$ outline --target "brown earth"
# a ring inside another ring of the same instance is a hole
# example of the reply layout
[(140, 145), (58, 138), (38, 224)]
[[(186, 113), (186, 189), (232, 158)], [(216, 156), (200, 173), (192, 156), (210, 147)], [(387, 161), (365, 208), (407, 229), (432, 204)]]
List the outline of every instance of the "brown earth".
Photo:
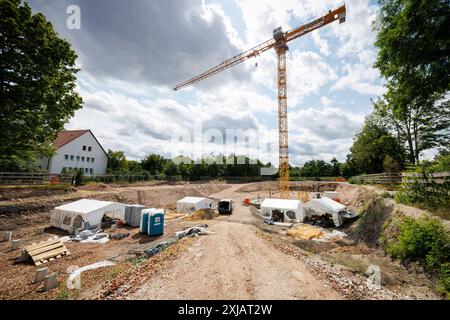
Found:
[[(74, 191), (70, 193), (28, 197), (0, 202), (0, 230), (10, 228), (14, 238), (21, 238), (21, 246), (54, 235), (65, 235), (60, 231), (49, 227), (37, 235), (38, 226), (48, 226), (49, 212), (52, 206), (84, 197), (144, 204), (153, 207), (166, 207), (168, 215), (164, 237), (152, 237), (139, 235), (138, 228), (120, 228), (116, 231), (105, 230), (109, 232), (130, 233), (124, 240), (112, 240), (104, 244), (66, 243), (72, 254), (46, 264), (50, 271), (58, 272), (59, 288), (46, 293), (31, 283), (36, 269), (33, 264), (15, 263), (20, 251), (8, 252), (9, 243), (0, 243), (0, 299), (90, 299), (94, 298), (177, 299), (408, 299), (439, 299), (433, 290), (433, 282), (420, 272), (409, 270), (385, 256), (382, 250), (368, 246), (363, 238), (358, 244), (348, 238), (337, 241), (321, 242), (313, 240), (295, 239), (286, 235), (288, 228), (264, 224), (256, 209), (242, 204), (244, 198), (266, 197), (272, 186), (266, 182), (253, 184), (198, 184), (103, 186)], [(235, 202), (235, 212), (229, 216), (218, 216), (211, 220), (189, 221), (176, 212), (175, 201), (187, 195), (200, 195), (215, 198), (232, 198)], [(141, 261), (132, 253), (152, 246), (155, 241), (162, 240), (182, 229), (200, 223), (208, 223), (208, 229), (215, 234), (186, 239), (179, 242), (169, 249), (147, 260)], [(64, 282), (67, 278), (67, 267), (73, 265), (82, 266), (105, 259), (116, 261), (116, 266), (85, 272), (82, 276), (83, 290), (66, 290)], [(343, 201), (359, 209), (363, 208), (376, 190), (341, 184), (336, 188), (341, 192)], [(367, 284), (367, 268), (371, 265), (380, 266), (382, 287), (378, 288)], [(328, 181), (318, 189), (333, 190)], [(376, 233), (375, 229), (367, 228), (366, 233)], [(5, 207), (16, 208), (10, 213)], [(351, 232), (353, 225), (344, 231)]]

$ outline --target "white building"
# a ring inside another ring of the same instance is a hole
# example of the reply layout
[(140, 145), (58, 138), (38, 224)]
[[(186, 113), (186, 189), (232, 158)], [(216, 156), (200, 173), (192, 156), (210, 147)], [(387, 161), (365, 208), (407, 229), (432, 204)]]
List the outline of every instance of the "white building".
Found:
[(106, 173), (106, 171), (108, 160), (108, 155), (90, 130), (71, 130), (69, 131), (63, 131), (59, 133), (56, 139), (53, 143), (53, 146), (57, 148), (56, 154), (50, 158), (43, 158), (40, 165), (42, 169), (46, 170), (50, 173), (58, 174), (62, 172), (65, 167), (67, 170), (78, 169), (82, 169), (86, 175), (101, 175)]

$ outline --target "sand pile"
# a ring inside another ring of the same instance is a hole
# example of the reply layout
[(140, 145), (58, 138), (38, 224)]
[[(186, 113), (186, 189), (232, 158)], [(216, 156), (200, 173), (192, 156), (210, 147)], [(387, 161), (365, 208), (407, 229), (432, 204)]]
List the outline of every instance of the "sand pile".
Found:
[(297, 239), (301, 239), (310, 240), (314, 238), (318, 239), (319, 238), (323, 236), (323, 234), (324, 234), (322, 230), (316, 227), (308, 225), (300, 225), (287, 231), (287, 235), (291, 236)]
[(196, 211), (194, 211), (190, 216), (189, 214), (186, 218), (186, 220), (192, 221), (205, 220), (210, 220), (219, 215), (212, 209), (201, 209)]

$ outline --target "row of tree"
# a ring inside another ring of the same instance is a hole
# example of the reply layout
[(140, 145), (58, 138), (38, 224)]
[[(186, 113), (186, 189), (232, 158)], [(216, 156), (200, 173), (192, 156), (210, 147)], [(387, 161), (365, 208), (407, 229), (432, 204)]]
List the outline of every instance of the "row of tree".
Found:
[(194, 180), (203, 177), (208, 177), (212, 178), (219, 177), (257, 177), (261, 175), (261, 168), (266, 167), (271, 167), (271, 163), (263, 164), (260, 160), (255, 160), (245, 156), (238, 156), (234, 155), (226, 156), (205, 157), (195, 161), (189, 158), (180, 156), (173, 159), (168, 159), (158, 154), (153, 153), (148, 155), (140, 161), (132, 160), (127, 160), (123, 151), (116, 151), (108, 150), (109, 159), (107, 172), (111, 174), (136, 174), (153, 175), (180, 176), (184, 179), (189, 180)]
[[(235, 155), (227, 156), (205, 157), (200, 160), (195, 161), (186, 157), (177, 157), (173, 159), (168, 159), (158, 154), (153, 153), (148, 155), (140, 161), (132, 160), (128, 160), (123, 151), (118, 151), (108, 150), (109, 161), (107, 170), (109, 174), (134, 174), (176, 176), (180, 176), (184, 179), (196, 179), (200, 177), (257, 177), (261, 176), (261, 168), (273, 168), (271, 176), (277, 176), (277, 171), (270, 162), (265, 164), (258, 160), (251, 159), (245, 156), (237, 156)], [(350, 176), (351, 170), (349, 170), (347, 163), (340, 163), (335, 157), (329, 162), (322, 160), (315, 160), (307, 161), (303, 167), (290, 167), (290, 177), (331, 177)]]

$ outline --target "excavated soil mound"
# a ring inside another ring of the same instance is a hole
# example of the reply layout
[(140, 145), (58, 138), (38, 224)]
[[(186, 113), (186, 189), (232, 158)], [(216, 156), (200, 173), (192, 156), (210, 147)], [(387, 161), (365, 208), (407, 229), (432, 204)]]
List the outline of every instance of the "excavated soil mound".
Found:
[(300, 225), (287, 231), (287, 235), (294, 237), (296, 239), (301, 239), (310, 240), (315, 238), (319, 238), (323, 236), (323, 231), (320, 229), (316, 227), (308, 225)]
[(218, 212), (217, 214), (213, 209), (199, 209), (201, 210), (194, 211), (193, 214), (190, 215), (186, 217), (186, 220), (192, 221), (205, 220), (209, 220), (213, 219), (218, 216)]

